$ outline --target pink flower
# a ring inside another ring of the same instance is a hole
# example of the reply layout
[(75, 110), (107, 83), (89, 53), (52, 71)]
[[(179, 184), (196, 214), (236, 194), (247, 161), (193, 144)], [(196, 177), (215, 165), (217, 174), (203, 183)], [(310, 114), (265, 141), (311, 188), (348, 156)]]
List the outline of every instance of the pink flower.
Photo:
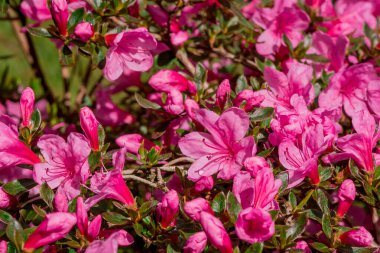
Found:
[(307, 243), (308, 242), (302, 241), (297, 241), (295, 246), (291, 248), (294, 249), (298, 249), (303, 250), (304, 253), (312, 253), (312, 252)]
[(177, 192), (174, 190), (170, 190), (169, 192), (165, 194), (161, 202), (157, 206), (157, 210), (156, 208), (158, 219), (162, 228), (166, 228), (169, 227), (174, 220), (176, 215), (177, 215), (179, 208), (179, 198)]
[(322, 124), (318, 124), (313, 126), (307, 127), (301, 138), (294, 142), (288, 139), (282, 141), (279, 146), (279, 158), (282, 165), (288, 170), (289, 178), (289, 183), (288, 187), (290, 188), (300, 183), (307, 175), (311, 179), (313, 184), (319, 184), (320, 181), (318, 171), (318, 158), (328, 147), (331, 141), (329, 136), (324, 136)]
[(188, 174), (188, 178), (194, 182), (205, 176), (209, 176), (219, 172), (218, 177), (224, 179), (230, 179), (239, 172), (246, 157), (253, 156), (256, 152), (256, 146), (253, 137), (244, 137), (249, 127), (249, 119), (247, 115), (243, 110), (236, 108), (231, 108), (225, 112), (220, 116), (211, 111), (204, 109), (198, 110), (195, 115), (197, 122), (207, 129), (209, 133), (193, 132), (183, 137), (179, 142), (179, 146), (183, 154), (196, 160), (189, 169)]
[(201, 212), (199, 221), (202, 226), (205, 233), (206, 234), (208, 239), (212, 245), (218, 249), (221, 253), (232, 253), (233, 251), (231, 241), (221, 221), (217, 218), (211, 214), (207, 212)]
[(34, 105), (35, 97), (34, 92), (31, 88), (27, 87), (27, 88), (23, 90), (20, 101), (20, 106), (22, 118), (22, 122), (23, 126), (28, 127), (30, 124), (30, 120), (34, 109)]
[[(240, 107), (245, 110), (244, 111), (248, 112), (254, 109), (255, 108), (260, 106), (263, 101), (264, 101), (265, 97), (264, 95), (260, 94), (260, 92), (254, 92), (251, 90), (250, 90), (247, 89), (240, 92), (233, 101), (233, 105), (237, 107)], [(240, 105), (244, 102), (245, 102), (244, 107), (243, 107)]]
[(250, 207), (258, 208), (269, 209), (273, 202), (276, 195), (282, 183), (281, 180), (277, 179), (275, 181), (273, 173), (270, 169), (262, 169), (257, 173), (256, 178), (252, 178), (252, 177), (248, 172), (242, 171), (236, 175), (233, 181), (233, 192), (238, 202), (242, 205), (243, 209)]
[(275, 231), (275, 225), (272, 219), (270, 214), (264, 210), (250, 207), (241, 211), (238, 216), (235, 226), (236, 233), (240, 239), (252, 244), (259, 242), (262, 242), (271, 238)]
[(169, 21), (169, 14), (163, 10), (160, 6), (150, 4), (146, 6), (146, 10), (150, 15), (154, 22), (156, 22), (159, 26), (166, 27)]
[(2, 187), (0, 187), (0, 209), (6, 209), (10, 207), (17, 202), (17, 199), (13, 196), (4, 191)]
[(207, 176), (205, 177), (201, 177), (195, 184), (193, 188), (194, 191), (198, 193), (204, 192), (211, 191), (214, 185), (214, 180), (212, 176)]
[[(318, 102), (320, 107), (329, 109), (340, 108), (344, 107), (345, 112), (351, 117), (357, 112), (363, 110), (368, 110), (366, 97), (376, 92), (380, 92), (380, 86), (373, 87), (368, 91), (369, 84), (373, 81), (379, 82), (379, 79), (372, 64), (368, 63), (363, 63), (361, 64), (354, 65), (346, 69), (342, 69), (331, 78), (329, 86), (319, 95)], [(377, 112), (376, 107), (373, 107)]]
[(58, 29), (60, 34), (67, 37), (68, 33), (67, 28), (68, 24), (69, 12), (67, 2), (66, 0), (52, 0), (51, 5), (51, 9), (52, 17)]
[(171, 43), (175, 46), (180, 46), (184, 44), (189, 38), (189, 35), (187, 31), (179, 31), (175, 33), (171, 33), (170, 36)]
[(86, 42), (90, 40), (94, 34), (94, 29), (92, 25), (90, 23), (86, 22), (82, 22), (78, 24), (77, 24), (74, 31), (74, 35), (80, 40), (84, 42)]
[(207, 244), (207, 235), (203, 232), (199, 232), (190, 236), (186, 242), (183, 249), (184, 251), (184, 253), (202, 253)]
[(118, 247), (119, 245), (123, 246), (127, 246), (132, 244), (134, 241), (133, 237), (127, 232), (124, 230), (118, 230), (114, 232), (104, 240), (97, 240), (92, 242), (86, 250), (85, 253), (97, 253), (101, 252), (108, 253), (117, 253), (118, 251)]
[(262, 170), (266, 169), (270, 169), (269, 165), (266, 160), (262, 157), (256, 156), (252, 157), (250, 157), (246, 159), (245, 158), (244, 165), (245, 169), (250, 172), (250, 174), (254, 177), (256, 177), (258, 173)]
[(346, 179), (341, 185), (338, 193), (339, 203), (337, 214), (338, 217), (342, 217), (346, 214), (352, 203), (355, 199), (356, 191), (355, 185), (351, 179)]
[(41, 137), (37, 144), (45, 160), (45, 163), (39, 163), (34, 165), (34, 171), (33, 178), (38, 184), (42, 184), (45, 182), (53, 189), (58, 187), (66, 196), (70, 200), (79, 195), (80, 191), (80, 185), (86, 181), (90, 174), (89, 170), (88, 157), (91, 151), (90, 147), (87, 140), (84, 135), (76, 133), (70, 133), (67, 139), (67, 142), (61, 137), (57, 135), (48, 134)]
[(313, 10), (315, 10), (318, 15), (322, 17), (332, 17), (336, 15), (335, 12), (334, 7), (331, 0), (305, 0), (305, 3), (310, 6)]
[(325, 33), (319, 31), (315, 31), (312, 36), (312, 47), (306, 52), (309, 54), (316, 54), (325, 58), (330, 61), (327, 63), (313, 63), (314, 67), (318, 73), (324, 69), (328, 71), (332, 71), (337, 72), (344, 66), (345, 54), (349, 42), (346, 36), (341, 36), (333, 37)]
[(190, 201), (187, 201), (184, 206), (184, 210), (187, 215), (192, 219), (196, 221), (198, 221), (200, 220), (200, 216), (202, 212), (207, 212), (213, 215), (214, 214), (209, 203), (203, 198), (197, 198)]
[(313, 102), (315, 95), (314, 89), (311, 83), (313, 75), (313, 69), (309, 66), (301, 63), (295, 62), (290, 63), (289, 70), (286, 75), (283, 73), (275, 69), (270, 67), (266, 67), (264, 71), (264, 78), (267, 82), (271, 90), (269, 91), (264, 90), (257, 92), (260, 94), (265, 96), (265, 100), (261, 104), (261, 106), (274, 107), (277, 105), (281, 105), (285, 107), (291, 107), (290, 101), (292, 96), (296, 94), (304, 98), (307, 105)]
[(191, 93), (195, 93), (196, 89), (195, 84), (190, 81), (182, 75), (179, 73), (173, 70), (169, 70), (163, 69), (165, 70), (161, 70), (152, 76), (149, 80), (149, 85), (157, 91), (164, 92), (171, 92), (173, 89), (182, 92), (188, 91)]
[(360, 247), (367, 247), (371, 245), (374, 239), (373, 238), (371, 234), (363, 227), (359, 227), (358, 229), (353, 229), (349, 231), (342, 234), (339, 238), (343, 244), (346, 244), (351, 246)]
[(186, 112), (191, 119), (194, 119), (195, 115), (195, 112), (200, 109), (199, 104), (193, 100), (188, 98), (187, 98), (184, 103), (185, 109)]
[(129, 152), (133, 154), (138, 154), (138, 151), (142, 143), (144, 143), (144, 148), (148, 150), (150, 150), (153, 148), (158, 151), (160, 150), (160, 147), (156, 145), (152, 142), (139, 134), (126, 134), (121, 136), (116, 139), (116, 144), (120, 147), (125, 148), (127, 152)]
[(76, 212), (77, 222), (77, 226), (81, 234), (91, 241), (95, 239), (99, 234), (101, 226), (101, 222), (102, 218), (101, 215), (97, 215), (91, 222), (89, 222), (88, 217), (86, 206), (84, 205), (83, 198), (79, 197), (77, 200)]
[(25, 0), (21, 2), (20, 8), (21, 12), (27, 17), (36, 21), (40, 22), (52, 19), (50, 11), (48, 7), (47, 0)]
[[(31, 165), (41, 162), (37, 155), (32, 152), (25, 144), (18, 139), (18, 135), (17, 128), (16, 124), (9, 117), (5, 115), (1, 115), (0, 118), (0, 155), (0, 168), (5, 169), (10, 169), (16, 165), (25, 164)], [(24, 173), (19, 171), (16, 173)]]
[[(259, 54), (266, 56), (270, 56), (279, 51), (280, 47), (285, 44), (283, 41), (283, 35), (286, 35), (295, 49), (299, 42), (303, 40), (302, 32), (306, 30), (308, 27), (310, 20), (306, 13), (294, 6), (285, 7), (281, 7), (276, 3), (273, 9), (262, 8), (264, 9), (258, 9), (252, 20), (265, 30), (257, 39), (256, 49)], [(281, 4), (281, 1), (277, 1)]]
[(0, 253), (7, 253), (8, 251), (8, 246), (6, 241), (2, 240), (0, 242)]
[(104, 75), (109, 80), (115, 80), (122, 75), (124, 69), (143, 72), (151, 68), (153, 64), (153, 57), (151, 53), (152, 50), (156, 49), (157, 45), (156, 39), (144, 28), (137, 28), (119, 33), (109, 45), (110, 47), (107, 53), (106, 60), (106, 65), (104, 69)]
[(100, 125), (91, 109), (87, 107), (83, 107), (80, 111), (80, 124), (82, 129), (90, 143), (91, 148), (95, 151), (99, 151), (99, 142), (98, 131), (99, 125)]
[(60, 212), (68, 212), (68, 200), (66, 196), (60, 192), (57, 192), (54, 197), (54, 201), (53, 203), (55, 211)]
[(173, 115), (177, 115), (181, 114), (184, 110), (184, 104), (183, 97), (182, 93), (177, 90), (174, 89), (168, 93), (166, 101), (164, 105), (162, 106), (165, 111)]
[(96, 172), (94, 176), (91, 179), (91, 186), (90, 188), (96, 195), (87, 199), (85, 203), (87, 208), (87, 209), (103, 199), (113, 199), (121, 202), (129, 207), (135, 208), (135, 201), (131, 193), (122, 176), (122, 170), (124, 166), (125, 158), (125, 154), (123, 150), (117, 152), (117, 153), (114, 157), (113, 164), (114, 162), (114, 169), (110, 171), (105, 173), (101, 172)]
[(216, 92), (216, 104), (217, 104), (219, 108), (224, 109), (225, 104), (227, 101), (231, 93), (231, 88), (230, 83), (228, 79), (224, 79), (218, 87), (217, 91)]
[(61, 212), (57, 212), (53, 213), (47, 214), (45, 218), (35, 231), (31, 234), (27, 240), (24, 245), (24, 250), (32, 250), (49, 244), (57, 241), (65, 237), (76, 223), (76, 218), (74, 214)]

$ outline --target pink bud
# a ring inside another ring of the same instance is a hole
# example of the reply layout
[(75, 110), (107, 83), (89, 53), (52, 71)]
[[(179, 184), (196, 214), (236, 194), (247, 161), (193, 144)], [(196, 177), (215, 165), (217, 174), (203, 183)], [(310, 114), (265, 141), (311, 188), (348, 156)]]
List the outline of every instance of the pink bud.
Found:
[(80, 111), (80, 123), (81, 127), (87, 138), (90, 142), (91, 148), (96, 151), (100, 150), (99, 149), (99, 142), (98, 131), (99, 123), (95, 117), (94, 113), (87, 107), (83, 107)]
[(170, 226), (170, 225), (173, 221), (179, 209), (179, 198), (177, 192), (174, 190), (170, 190), (169, 192), (165, 194), (162, 200), (162, 202), (157, 205), (157, 210), (158, 216), (159, 222), (160, 220), (161, 227), (166, 228)]
[(78, 197), (76, 205), (76, 212), (77, 222), (77, 226), (80, 232), (83, 236), (85, 236), (87, 235), (88, 225), (88, 216), (87, 211), (84, 205), (83, 199), (82, 197)]
[(245, 169), (250, 172), (250, 174), (254, 177), (256, 177), (258, 172), (262, 170), (263, 169), (270, 169), (270, 168), (267, 162), (263, 157), (256, 156), (254, 157), (250, 157), (246, 159), (245, 158), (244, 165)]
[(214, 180), (212, 176), (204, 176), (206, 177), (201, 177), (195, 184), (193, 188), (195, 192), (199, 193), (209, 191), (213, 188), (214, 184)]
[(102, 220), (102, 216), (101, 215), (97, 215), (90, 223), (88, 226), (87, 234), (87, 238), (89, 241), (93, 241), (99, 234), (101, 227)]
[(184, 208), (185, 213), (192, 219), (196, 221), (197, 221), (201, 218), (200, 217), (201, 212), (207, 212), (213, 215), (214, 214), (207, 200), (206, 200), (202, 198), (197, 198), (195, 199), (194, 199), (185, 203)]
[(185, 109), (190, 118), (194, 119), (194, 112), (198, 110), (199, 108), (200, 110), (199, 104), (193, 100), (188, 98), (185, 101)]
[(312, 253), (312, 252), (307, 243), (308, 242), (306, 242), (302, 240), (303, 241), (297, 241), (295, 246), (291, 249), (298, 249), (303, 250), (304, 253)]
[(2, 240), (1, 242), (0, 240), (0, 253), (4, 253), (8, 252), (7, 242)]
[(217, 218), (211, 214), (207, 212), (201, 212), (200, 216), (200, 220), (199, 220), (207, 237), (211, 244), (217, 248), (221, 253), (232, 253), (233, 251), (231, 241), (221, 221)]
[(359, 247), (366, 247), (371, 245), (374, 239), (373, 238), (371, 234), (363, 227), (359, 227), (358, 229), (354, 229), (344, 233), (339, 237), (342, 243), (345, 244), (352, 246)]
[(68, 35), (67, 27), (68, 23), (69, 14), (67, 2), (66, 0), (52, 0), (51, 5), (51, 11), (53, 19), (55, 23), (58, 28), (60, 34), (64, 36)]
[(78, 39), (84, 42), (86, 42), (91, 39), (91, 38), (94, 34), (94, 29), (92, 25), (90, 23), (86, 22), (81, 22), (83, 23), (80, 23), (75, 27), (74, 34)]
[(67, 212), (68, 210), (68, 201), (67, 197), (63, 194), (59, 192), (57, 192), (54, 198), (54, 207), (55, 211), (60, 212)]
[(10, 207), (16, 202), (16, 198), (13, 196), (4, 191), (1, 187), (0, 190), (0, 209), (5, 209)]
[(198, 232), (189, 237), (189, 238), (186, 242), (183, 249), (184, 251), (184, 253), (202, 253), (207, 243), (207, 235), (203, 232)]
[(30, 121), (34, 108), (35, 96), (33, 91), (31, 88), (27, 87), (27, 88), (23, 90), (21, 95), (20, 102), (20, 107), (21, 111), (22, 121), (23, 126), (28, 127), (30, 123)]
[(339, 201), (340, 201), (338, 206), (337, 215), (338, 217), (342, 217), (346, 214), (355, 198), (356, 193), (356, 189), (354, 184), (352, 180), (350, 179), (346, 179), (341, 185), (338, 194)]
[(262, 242), (271, 238), (275, 231), (275, 225), (269, 213), (262, 209), (258, 209), (250, 207), (243, 210), (239, 213), (238, 218), (235, 225), (236, 233), (240, 239), (253, 244), (258, 242)]
[(177, 90), (173, 89), (173, 90), (169, 92), (166, 100), (166, 104), (163, 107), (164, 110), (169, 113), (174, 115), (178, 115), (183, 112), (184, 108), (183, 96), (181, 92)]
[(231, 88), (230, 83), (228, 79), (226, 79), (222, 81), (222, 82), (219, 86), (216, 92), (216, 104), (217, 104), (219, 108), (223, 109), (227, 100), (231, 93)]

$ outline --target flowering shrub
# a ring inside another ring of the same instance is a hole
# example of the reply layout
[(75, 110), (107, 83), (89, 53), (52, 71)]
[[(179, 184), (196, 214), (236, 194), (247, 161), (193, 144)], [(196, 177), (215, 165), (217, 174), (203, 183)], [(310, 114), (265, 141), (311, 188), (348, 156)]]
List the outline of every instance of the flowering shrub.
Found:
[[(30, 82), (22, 85), (4, 69), (1, 76), (0, 142), (0, 252), (84, 252), (89, 253), (144, 252), (294, 252), (380, 252), (380, 155), (378, 126), (380, 117), (380, 2), (373, 0), (252, 0), (187, 0), (181, 1), (159, 0), (1, 0), (1, 22), (10, 22), (33, 70)], [(44, 64), (52, 65), (59, 61), (61, 65), (59, 78), (64, 87), (49, 82)], [(58, 55), (41, 55), (37, 49), (52, 44)]]

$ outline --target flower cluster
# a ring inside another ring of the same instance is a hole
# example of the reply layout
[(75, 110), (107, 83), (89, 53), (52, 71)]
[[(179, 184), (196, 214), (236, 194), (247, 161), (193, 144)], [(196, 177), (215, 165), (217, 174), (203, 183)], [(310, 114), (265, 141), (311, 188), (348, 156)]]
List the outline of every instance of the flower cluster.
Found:
[[(371, 0), (278, 0), (260, 1), (188, 0), (180, 1), (22, 0), (20, 4), (9, 2), (3, 6), (12, 25), (22, 27), (17, 34), (29, 54), (36, 81), (26, 88), (9, 82), (4, 73), (4, 91), (0, 98), (0, 252), (82, 252), (87, 253), (148, 252), (247, 252), (380, 252), (380, 149), (379, 142), (380, 97), (380, 2)], [(39, 59), (31, 36), (47, 38), (59, 52), (64, 95), (60, 97), (48, 81), (39, 63), (52, 59)], [(89, 64), (82, 74), (83, 63)]]

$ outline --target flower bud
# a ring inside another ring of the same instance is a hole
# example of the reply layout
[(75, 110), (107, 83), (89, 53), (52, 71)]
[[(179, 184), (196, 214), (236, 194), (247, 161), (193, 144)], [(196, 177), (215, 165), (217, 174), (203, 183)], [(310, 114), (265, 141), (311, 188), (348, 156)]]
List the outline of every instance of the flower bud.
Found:
[(355, 198), (356, 190), (355, 186), (352, 180), (348, 179), (346, 179), (341, 185), (338, 193), (339, 203), (337, 211), (337, 215), (338, 217), (342, 217), (346, 214)]
[(57, 192), (54, 198), (54, 207), (55, 211), (60, 212), (67, 212), (68, 210), (68, 201), (67, 197), (63, 194), (59, 192)]
[(170, 226), (170, 225), (173, 221), (179, 209), (179, 198), (177, 192), (174, 190), (170, 190), (169, 192), (165, 194), (163, 198), (161, 203), (158, 204), (157, 208), (158, 218), (161, 225), (161, 227), (166, 228)]
[(271, 238), (275, 231), (275, 225), (269, 213), (262, 209), (258, 209), (250, 207), (241, 211), (238, 216), (235, 226), (236, 232), (240, 239), (253, 244), (258, 242), (262, 242)]
[(304, 253), (312, 253), (312, 252), (307, 243), (308, 242), (301, 240), (303, 241), (297, 241), (295, 246), (291, 248), (294, 249), (303, 250)]
[(185, 110), (191, 119), (195, 118), (194, 117), (194, 112), (199, 109), (200, 109), (199, 104), (193, 100), (188, 98), (185, 101)]
[(250, 157), (246, 159), (245, 158), (244, 165), (245, 169), (250, 172), (250, 174), (254, 177), (256, 177), (259, 171), (260, 171), (263, 169), (270, 169), (270, 168), (267, 162), (263, 157), (255, 156), (254, 157)]
[(28, 127), (30, 124), (30, 120), (33, 113), (35, 98), (34, 92), (31, 88), (27, 87), (27, 88), (23, 90), (21, 96), (20, 101), (20, 105), (22, 120), (22, 124), (23, 126)]
[(371, 245), (373, 241), (374, 240), (372, 236), (364, 227), (359, 227), (361, 228), (351, 230), (347, 232), (344, 233), (339, 237), (342, 243), (348, 245), (358, 247), (366, 247)]
[(16, 202), (16, 198), (13, 196), (4, 191), (1, 187), (0, 190), (0, 209), (5, 209), (10, 207)]
[(76, 37), (83, 42), (85, 42), (89, 41), (94, 34), (94, 29), (92, 25), (90, 23), (86, 22), (81, 22), (83, 23), (79, 23), (75, 28), (74, 33), (75, 37)]
[(194, 199), (185, 203), (184, 208), (185, 213), (192, 219), (196, 221), (197, 221), (201, 218), (200, 217), (201, 212), (207, 212), (213, 215), (214, 214), (207, 200), (206, 200), (202, 198), (197, 198), (195, 199)]
[(53, 19), (55, 23), (58, 28), (60, 34), (64, 36), (68, 36), (68, 30), (67, 30), (69, 14), (67, 2), (66, 0), (52, 0), (51, 5), (51, 11)]
[(213, 188), (214, 184), (214, 180), (212, 176), (204, 176), (206, 177), (201, 177), (195, 184), (193, 188), (194, 191), (198, 193), (209, 191)]
[(100, 150), (99, 149), (99, 145), (98, 132), (99, 123), (95, 117), (94, 113), (87, 107), (83, 107), (80, 111), (80, 123), (81, 127), (87, 138), (90, 142), (91, 148), (96, 151)]
[(184, 251), (184, 253), (202, 253), (207, 243), (207, 235), (203, 232), (198, 232), (189, 237), (189, 238), (186, 242), (183, 249)]
[(2, 240), (1, 242), (0, 240), (0, 253), (4, 253), (8, 252), (8, 246), (6, 241)]
[(228, 79), (225, 79), (219, 86), (216, 92), (216, 104), (217, 104), (219, 108), (223, 109), (227, 100), (230, 95), (231, 91), (231, 88), (230, 83)]

